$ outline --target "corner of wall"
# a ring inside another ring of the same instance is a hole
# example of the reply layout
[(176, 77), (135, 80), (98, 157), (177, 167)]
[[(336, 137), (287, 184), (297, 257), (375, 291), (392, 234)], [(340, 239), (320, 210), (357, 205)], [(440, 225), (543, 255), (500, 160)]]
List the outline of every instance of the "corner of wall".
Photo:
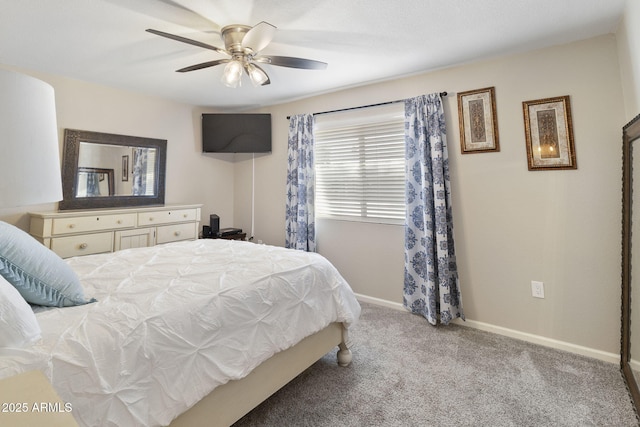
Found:
[(636, 1), (627, 1), (621, 22), (615, 34), (622, 87), (625, 116), (628, 121), (640, 113), (640, 2)]

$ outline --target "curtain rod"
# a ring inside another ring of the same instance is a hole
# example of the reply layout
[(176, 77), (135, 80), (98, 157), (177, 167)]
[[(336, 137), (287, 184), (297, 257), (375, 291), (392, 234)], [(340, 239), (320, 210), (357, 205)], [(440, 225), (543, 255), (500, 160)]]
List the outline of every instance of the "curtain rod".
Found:
[[(374, 107), (378, 106), (387, 105), (406, 101), (403, 99), (402, 100), (398, 100), (379, 103), (360, 106), (333, 110), (314, 113), (311, 115), (319, 115), (332, 113), (339, 112), (354, 110), (364, 108)], [(440, 92), (439, 94), (442, 98), (448, 95), (446, 91), (444, 92)], [(287, 116), (287, 120), (289, 120), (291, 116)]]

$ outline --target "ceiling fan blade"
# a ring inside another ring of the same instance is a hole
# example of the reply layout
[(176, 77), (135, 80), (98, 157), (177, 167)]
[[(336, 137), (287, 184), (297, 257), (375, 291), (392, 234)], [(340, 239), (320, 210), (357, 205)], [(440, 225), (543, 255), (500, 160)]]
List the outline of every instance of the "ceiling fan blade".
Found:
[(127, 0), (107, 0), (107, 2), (149, 18), (155, 19), (159, 21), (174, 24), (183, 27), (204, 32), (221, 28), (219, 24), (203, 15), (194, 8), (184, 6), (178, 3), (185, 3), (185, 0), (139, 0), (135, 1)]
[(250, 49), (255, 53), (259, 52), (265, 48), (270, 43), (274, 36), (276, 31), (276, 27), (266, 22), (262, 21), (249, 30), (245, 35), (242, 41), (242, 47)]
[[(175, 20), (181, 17), (187, 21), (184, 26), (194, 27), (194, 20), (201, 21), (200, 28), (211, 28), (212, 26), (217, 26), (217, 24), (204, 16), (196, 10), (185, 6), (173, 0), (155, 0), (159, 3), (167, 5), (164, 9), (169, 10), (169, 19), (165, 19), (165, 21), (173, 18)], [(144, 9), (146, 13), (150, 8), (154, 13), (158, 9), (163, 9), (162, 5), (155, 4), (152, 8), (148, 7)]]
[(177, 70), (175, 71), (178, 72), (186, 72), (193, 71), (218, 65), (225, 63), (227, 63), (231, 61), (231, 59), (220, 59), (222, 60), (218, 60), (210, 61), (190, 66)]
[(286, 67), (304, 69), (316, 69), (321, 70), (327, 68), (328, 64), (324, 62), (300, 58), (293, 57), (279, 56), (262, 56), (254, 59), (254, 61), (257, 62)]
[(208, 49), (212, 50), (229, 55), (229, 54), (226, 50), (204, 43), (194, 40), (179, 36), (164, 32), (152, 29), (147, 29), (146, 31), (151, 33), (157, 35), (181, 42)]

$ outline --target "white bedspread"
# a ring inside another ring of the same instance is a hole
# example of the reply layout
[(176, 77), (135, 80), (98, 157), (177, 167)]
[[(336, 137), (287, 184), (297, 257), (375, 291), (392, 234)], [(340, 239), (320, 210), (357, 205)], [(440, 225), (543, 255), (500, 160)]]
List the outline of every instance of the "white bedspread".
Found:
[(360, 307), (349, 286), (332, 265), (320, 255), (245, 242), (206, 239), (69, 259), (68, 262), (79, 275), (87, 296), (97, 298), (98, 303), (66, 308), (37, 309), (37, 317), (43, 332), (43, 341), (24, 349), (0, 349), (0, 378), (39, 368), (48, 376), (64, 401), (72, 404), (74, 416), (82, 426), (104, 426), (165, 425), (219, 385), (245, 376), (255, 367), (275, 353), (291, 346), (335, 321), (351, 324), (359, 318)]

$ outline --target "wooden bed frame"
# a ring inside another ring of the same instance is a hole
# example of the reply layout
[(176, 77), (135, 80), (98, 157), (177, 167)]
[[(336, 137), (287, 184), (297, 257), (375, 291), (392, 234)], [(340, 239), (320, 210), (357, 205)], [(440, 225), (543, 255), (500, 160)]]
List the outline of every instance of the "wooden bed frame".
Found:
[(239, 380), (232, 381), (218, 387), (187, 411), (175, 419), (170, 425), (171, 427), (214, 426), (230, 426), (334, 348), (338, 346), (337, 358), (339, 366), (346, 366), (350, 364), (352, 355), (348, 347), (348, 338), (347, 331), (342, 323), (332, 323), (326, 328), (304, 339), (294, 346), (276, 354), (253, 370), (249, 375)]

